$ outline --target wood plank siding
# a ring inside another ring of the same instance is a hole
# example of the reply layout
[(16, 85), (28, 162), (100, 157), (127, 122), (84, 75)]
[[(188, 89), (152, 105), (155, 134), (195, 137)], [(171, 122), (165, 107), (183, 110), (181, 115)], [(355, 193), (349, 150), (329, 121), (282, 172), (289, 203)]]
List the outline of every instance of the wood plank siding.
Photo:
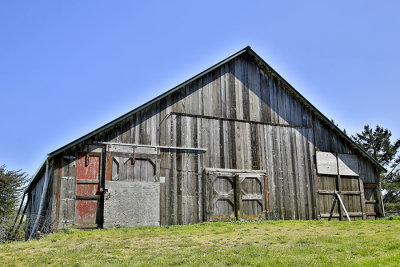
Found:
[[(206, 184), (204, 170), (208, 168), (243, 170), (259, 170), (266, 174), (265, 188), (267, 199), (261, 202), (266, 204), (266, 219), (312, 219), (325, 218), (332, 204), (332, 195), (319, 194), (317, 190), (337, 190), (334, 178), (317, 173), (315, 157), (317, 151), (357, 155), (359, 166), (359, 176), (362, 183), (356, 178), (348, 178), (340, 189), (350, 191), (363, 191), (362, 184), (379, 184), (379, 173), (375, 166), (363, 156), (349, 142), (339, 135), (296, 96), (270, 71), (257, 63), (251, 55), (244, 53), (196, 79), (182, 88), (166, 96), (110, 127), (58, 155), (56, 160), (52, 190), (60, 189), (58, 194), (53, 193), (52, 215), (57, 214), (59, 221), (67, 223), (73, 219), (73, 214), (66, 214), (65, 210), (75, 208), (67, 201), (75, 195), (74, 186), (66, 184), (75, 180), (76, 174), (74, 159), (89, 146), (99, 141), (121, 143), (180, 147), (203, 148), (208, 151), (189, 151), (163, 148), (159, 150), (159, 176), (156, 181), (166, 180), (160, 184), (160, 224), (165, 225), (198, 223), (204, 221), (207, 216)], [(352, 218), (362, 218), (359, 205), (366, 200), (349, 196), (343, 200), (350, 207), (347, 211), (357, 213)], [(377, 212), (383, 212), (382, 205), (373, 203), (368, 206), (371, 213), (374, 205), (378, 206)], [(376, 196), (367, 199), (379, 202), (380, 191)], [(251, 190), (256, 190), (257, 182)], [(60, 173), (59, 164), (63, 167)], [(336, 207), (334, 213), (339, 213)]]

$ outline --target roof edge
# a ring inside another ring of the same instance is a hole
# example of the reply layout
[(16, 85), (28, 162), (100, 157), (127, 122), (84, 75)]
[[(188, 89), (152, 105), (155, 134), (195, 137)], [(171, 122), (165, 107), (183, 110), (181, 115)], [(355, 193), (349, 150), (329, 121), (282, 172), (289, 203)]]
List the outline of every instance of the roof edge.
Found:
[(37, 179), (37, 177), (41, 172), (44, 168), (46, 164), (46, 161), (50, 159), (50, 157), (45, 157), (45, 158), (41, 164), (40, 163), (39, 167), (35, 173), (32, 177), (32, 178), (27, 187), (24, 191), (24, 193), (26, 193), (31, 190), (31, 188), (35, 183)]

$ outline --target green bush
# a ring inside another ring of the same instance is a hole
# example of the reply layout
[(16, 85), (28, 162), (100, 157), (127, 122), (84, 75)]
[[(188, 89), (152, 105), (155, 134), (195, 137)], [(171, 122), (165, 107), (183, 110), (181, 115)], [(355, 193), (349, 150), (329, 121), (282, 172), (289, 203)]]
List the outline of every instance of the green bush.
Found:
[(400, 211), (400, 203), (384, 203), (385, 210), (388, 211)]

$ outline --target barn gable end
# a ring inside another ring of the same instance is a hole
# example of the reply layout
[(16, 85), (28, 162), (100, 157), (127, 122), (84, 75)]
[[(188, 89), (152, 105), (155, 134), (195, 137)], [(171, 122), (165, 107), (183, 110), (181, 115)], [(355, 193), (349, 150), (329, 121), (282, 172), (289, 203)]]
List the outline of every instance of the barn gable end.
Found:
[[(384, 213), (379, 188), (379, 173), (383, 168), (349, 139), (249, 48), (245, 48), (231, 57), (137, 109), (50, 154), (53, 170), (52, 215), (60, 225), (73, 225), (77, 222), (76, 213), (83, 212), (76, 207), (78, 201), (95, 204), (97, 211), (94, 221), (101, 228), (104, 221), (104, 208), (113, 196), (100, 191), (106, 188), (107, 183), (126, 181), (127, 188), (138, 188), (139, 183), (143, 183), (142, 189), (159, 202), (158, 223), (162, 225), (195, 223), (216, 218), (312, 219), (325, 218), (329, 212), (335, 192), (342, 192), (343, 201), (353, 219), (372, 217)], [(97, 178), (98, 194), (96, 201), (77, 195), (77, 188), (85, 181), (89, 186), (94, 184), (74, 174), (63, 177), (62, 171), (66, 165), (76, 169), (79, 159), (86, 163), (90, 153), (99, 157)], [(354, 155), (353, 166), (357, 166), (356, 174), (347, 175), (321, 173), (317, 168), (316, 152), (332, 153), (333, 162), (339, 163), (343, 155)], [(343, 208), (334, 207), (333, 218), (344, 219)], [(63, 180), (68, 180), (76, 187), (63, 198), (66, 189)], [(364, 184), (370, 189), (375, 186), (375, 191), (365, 193)], [(146, 145), (155, 147), (141, 148), (136, 145)], [(154, 149), (150, 154), (142, 149)], [(72, 199), (70, 203), (61, 199)]]

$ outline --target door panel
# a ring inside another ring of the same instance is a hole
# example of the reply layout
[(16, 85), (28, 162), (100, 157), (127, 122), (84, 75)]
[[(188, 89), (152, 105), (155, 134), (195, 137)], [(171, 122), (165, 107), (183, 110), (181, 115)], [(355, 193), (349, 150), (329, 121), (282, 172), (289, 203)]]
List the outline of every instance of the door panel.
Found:
[(77, 175), (77, 179), (98, 179), (100, 162), (100, 156), (98, 155), (84, 154), (79, 154), (78, 157), (77, 166), (78, 170)]
[(68, 228), (69, 226), (74, 224), (75, 202), (75, 197), (76, 175), (76, 158), (72, 156), (66, 156), (66, 155), (61, 158), (60, 188), (62, 189), (59, 193), (59, 208), (58, 213), (59, 223), (59, 228)]
[(238, 215), (241, 220), (261, 220), (266, 218), (265, 204), (264, 189), (264, 178), (262, 175), (246, 174), (241, 174), (237, 176), (238, 182), (237, 182), (239, 190), (238, 189), (239, 204)]
[(156, 226), (160, 225), (160, 183), (150, 182), (109, 181), (106, 181), (105, 185), (107, 189), (104, 200), (104, 221), (103, 228), (124, 227), (151, 226)]
[(363, 219), (363, 213), (362, 209), (360, 183), (358, 176), (341, 176), (341, 188), (340, 193), (345, 207), (352, 221), (353, 220)]
[(78, 155), (77, 166), (76, 192), (75, 213), (75, 223), (76, 227), (81, 228), (96, 228), (97, 226), (98, 201), (99, 197), (98, 193), (99, 189), (100, 154), (89, 154), (83, 153)]
[(216, 174), (214, 175), (209, 175), (208, 179), (209, 189), (210, 190), (209, 195), (210, 199), (209, 200), (209, 221), (231, 221), (236, 219), (235, 193), (235, 189), (236, 179), (235, 175), (230, 174), (226, 175), (220, 174)]
[(160, 185), (159, 181), (160, 163), (160, 155), (158, 150), (146, 148), (146, 150), (141, 148), (111, 147), (107, 153), (106, 180), (105, 184), (104, 211), (104, 221), (103, 228), (120, 227), (130, 227), (152, 225), (160, 225)]
[(266, 181), (264, 173), (244, 172), (238, 173), (234, 170), (228, 171), (229, 170), (219, 169), (222, 171), (206, 171), (206, 213), (208, 221), (222, 221), (245, 220), (259, 220), (266, 219), (265, 196), (265, 185)]
[(376, 219), (378, 207), (377, 208), (378, 203), (377, 192), (377, 184), (369, 183), (364, 183), (365, 204), (366, 208), (366, 213), (367, 219)]
[[(337, 192), (339, 194), (351, 220), (363, 219), (362, 196), (360, 186), (360, 178), (357, 176), (342, 176), (322, 175), (316, 176), (317, 202), (319, 213), (319, 217), (324, 219), (341, 220), (347, 220), (344, 210), (340, 203), (335, 201)], [(332, 213), (331, 212), (332, 207), (334, 207)]]
[[(315, 179), (316, 184), (317, 210), (319, 218), (332, 219), (336, 219), (343, 220), (347, 219), (345, 213), (347, 212), (351, 220), (361, 219), (365, 218), (365, 210), (363, 190), (359, 187), (361, 183), (359, 173), (360, 175), (358, 157), (355, 155), (349, 154), (345, 154), (317, 151), (316, 154), (317, 175)], [(343, 203), (343, 206), (338, 202), (339, 196)]]
[[(324, 218), (328, 219), (330, 217), (330, 213), (334, 200), (334, 193), (338, 190), (337, 180), (337, 176), (327, 175), (320, 175), (316, 177), (317, 202), (318, 209), (320, 218)], [(336, 203), (333, 210), (332, 215), (332, 220), (336, 220), (340, 219), (339, 205)]]
[[(96, 195), (96, 194), (98, 191), (98, 184), (90, 184), (78, 183), (77, 186), (76, 196), (77, 195)], [(77, 181), (79, 182), (81, 181)]]
[(80, 226), (89, 226), (89, 224), (92, 228), (96, 224), (97, 206), (97, 200), (77, 200), (76, 205), (76, 215), (75, 213), (76, 219), (76, 224)]

